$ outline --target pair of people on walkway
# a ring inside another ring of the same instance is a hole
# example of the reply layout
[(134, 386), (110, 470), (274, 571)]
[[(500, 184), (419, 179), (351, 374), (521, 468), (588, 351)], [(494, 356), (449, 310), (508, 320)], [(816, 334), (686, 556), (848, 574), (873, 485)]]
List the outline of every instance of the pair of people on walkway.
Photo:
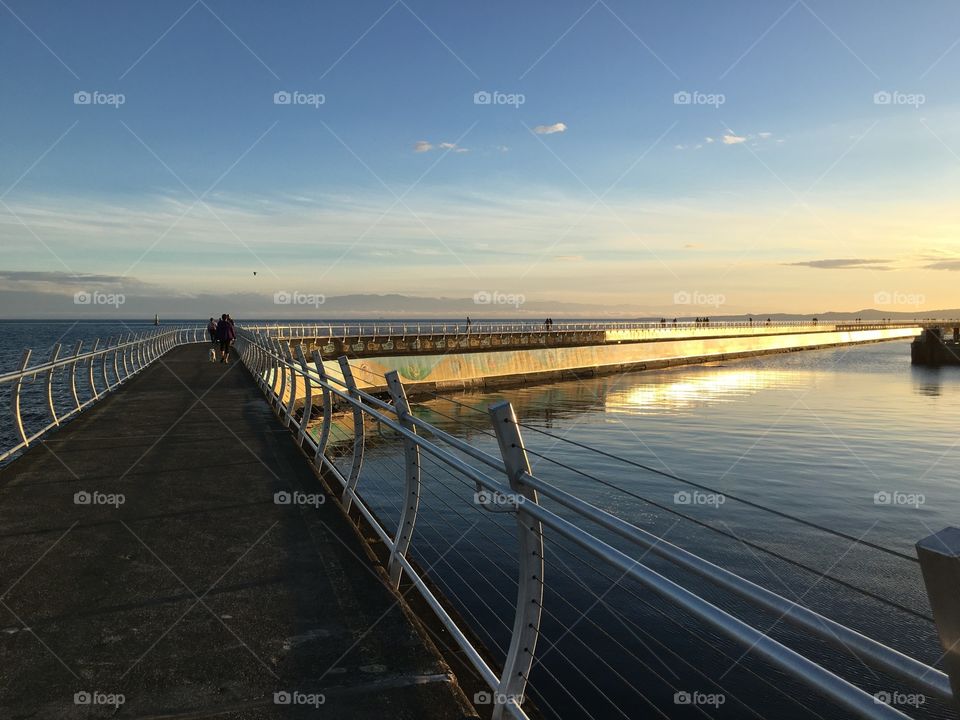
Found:
[(208, 326), (208, 333), (211, 333), (212, 340), (219, 344), (221, 357), (220, 362), (227, 363), (229, 358), (230, 349), (236, 338), (236, 334), (233, 319), (227, 314), (223, 314), (218, 322), (214, 322), (212, 317)]

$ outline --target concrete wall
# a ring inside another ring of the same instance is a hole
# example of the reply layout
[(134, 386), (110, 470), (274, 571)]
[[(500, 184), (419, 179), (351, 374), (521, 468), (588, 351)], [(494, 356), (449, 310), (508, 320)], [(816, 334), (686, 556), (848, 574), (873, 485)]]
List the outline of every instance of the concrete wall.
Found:
[[(784, 332), (775, 335), (760, 333), (738, 336), (703, 338), (698, 337), (589, 346), (419, 355), (386, 356), (350, 360), (354, 374), (360, 388), (379, 388), (383, 386), (383, 373), (396, 369), (407, 388), (423, 387), (430, 389), (503, 384), (525, 379), (548, 379), (592, 372), (600, 373), (631, 369), (642, 369), (760, 354), (917, 337), (921, 329), (909, 328), (816, 332)], [(336, 378), (341, 378), (337, 361), (325, 361), (327, 373)]]

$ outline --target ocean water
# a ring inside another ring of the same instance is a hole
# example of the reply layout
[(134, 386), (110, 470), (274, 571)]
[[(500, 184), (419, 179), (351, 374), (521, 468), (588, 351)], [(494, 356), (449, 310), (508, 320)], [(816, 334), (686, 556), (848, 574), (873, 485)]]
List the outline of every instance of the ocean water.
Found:
[[(703, 365), (419, 399), (416, 414), (496, 454), (487, 407), (508, 400), (517, 412), (534, 474), (722, 566), (926, 662), (939, 663), (940, 651), (917, 563), (909, 559), (918, 540), (960, 520), (960, 421), (960, 368), (925, 369), (910, 366), (908, 342), (786, 354)], [(563, 718), (706, 717), (834, 718), (851, 716), (617, 570), (606, 567), (548, 529), (545, 552), (543, 623), (529, 690), (546, 716)], [(516, 589), (516, 528), (512, 516), (488, 512), (473, 501), (473, 485), (424, 456), (421, 504), (414, 546), (415, 559), (499, 662), (508, 643)], [(830, 646), (593, 526), (596, 534), (661, 574), (872, 692), (890, 693), (906, 714), (918, 717), (953, 717), (946, 708), (864, 665), (848, 651)], [(146, 329), (149, 324), (0, 323), (0, 374), (13, 368), (26, 345), (45, 358), (52, 344)], [(403, 469), (398, 440), (381, 427), (371, 433), (359, 491), (389, 527), (399, 515)], [(26, 388), (25, 411), (29, 422), (42, 422), (42, 382)], [(0, 426), (5, 444), (12, 428), (6, 420)], [(0, 410), (6, 418), (7, 398), (0, 395)], [(571, 514), (544, 501), (563, 516)]]

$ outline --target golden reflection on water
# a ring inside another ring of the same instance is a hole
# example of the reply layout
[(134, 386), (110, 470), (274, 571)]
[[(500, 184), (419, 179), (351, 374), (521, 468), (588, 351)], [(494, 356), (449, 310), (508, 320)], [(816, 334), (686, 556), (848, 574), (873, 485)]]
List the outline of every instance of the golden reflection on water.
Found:
[(611, 388), (606, 395), (605, 410), (609, 412), (644, 414), (657, 411), (686, 409), (697, 405), (731, 401), (739, 396), (748, 395), (769, 387), (795, 386), (806, 381), (810, 373), (757, 369), (725, 370), (719, 368), (709, 373), (688, 375), (672, 380), (662, 377), (653, 382), (640, 384), (627, 388)]

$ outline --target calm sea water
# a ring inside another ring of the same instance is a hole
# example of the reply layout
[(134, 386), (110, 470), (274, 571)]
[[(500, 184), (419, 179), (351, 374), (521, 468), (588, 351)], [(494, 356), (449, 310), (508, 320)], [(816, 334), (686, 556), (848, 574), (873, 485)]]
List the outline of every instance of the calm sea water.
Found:
[[(417, 414), (496, 453), (485, 408), (498, 400), (512, 401), (520, 418), (534, 473), (648, 530), (924, 661), (937, 663), (940, 653), (918, 567), (912, 562), (737, 501), (736, 496), (911, 556), (915, 541), (958, 521), (960, 506), (959, 450), (960, 368), (924, 369), (910, 366), (907, 342), (788, 354), (691, 367), (521, 387), (494, 393), (461, 393), (417, 403)], [(844, 717), (848, 715), (646, 589), (547, 532), (544, 621), (531, 681), (533, 695), (549, 717)], [(422, 503), (417, 529), (416, 558), (497, 658), (508, 644), (516, 588), (515, 527), (510, 516), (489, 513), (473, 503), (473, 487), (425, 457)], [(661, 561), (597, 529), (598, 534), (666, 576), (874, 692), (904, 693), (901, 710), (920, 717), (951, 717), (948, 710), (868, 668), (848, 652), (839, 651)], [(146, 328), (146, 325), (42, 323), (0, 323), (0, 372), (13, 367), (25, 345), (48, 353), (50, 345)], [(396, 440), (382, 430), (372, 433), (360, 490), (388, 524), (398, 517), (401, 473)], [(704, 491), (637, 466), (659, 469), (710, 488)], [(683, 692), (705, 704), (685, 705)]]

